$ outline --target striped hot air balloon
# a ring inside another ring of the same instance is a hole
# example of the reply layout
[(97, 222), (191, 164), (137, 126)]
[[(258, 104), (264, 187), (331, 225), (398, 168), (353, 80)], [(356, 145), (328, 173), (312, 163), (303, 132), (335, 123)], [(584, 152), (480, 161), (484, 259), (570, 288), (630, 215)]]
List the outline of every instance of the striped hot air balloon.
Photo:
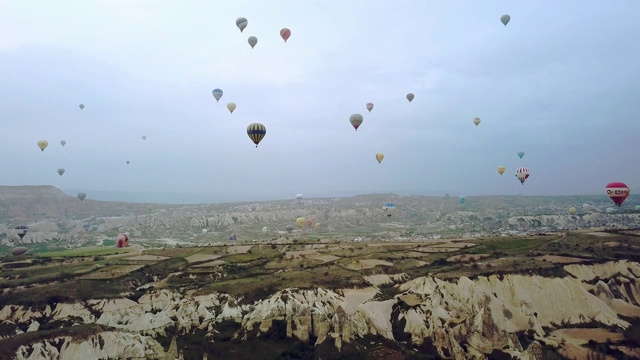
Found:
[(259, 144), (266, 134), (266, 128), (263, 124), (259, 123), (251, 123), (247, 128), (247, 133), (251, 140), (253, 141), (257, 148)]

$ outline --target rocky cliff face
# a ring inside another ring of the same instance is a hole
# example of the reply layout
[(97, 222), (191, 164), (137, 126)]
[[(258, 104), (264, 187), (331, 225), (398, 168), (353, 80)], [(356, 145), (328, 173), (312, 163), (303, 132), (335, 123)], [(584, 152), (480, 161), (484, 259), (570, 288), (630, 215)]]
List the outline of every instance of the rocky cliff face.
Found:
[[(483, 358), (496, 348), (524, 359), (541, 359), (541, 342), (553, 346), (559, 345), (546, 337), (552, 329), (589, 323), (598, 324), (611, 328), (625, 329), (630, 325), (617, 315), (640, 316), (640, 264), (624, 261), (595, 265), (568, 265), (564, 269), (572, 275), (562, 278), (516, 275), (480, 277), (473, 279), (463, 277), (451, 282), (432, 277), (423, 277), (404, 282), (399, 276), (395, 295), (390, 295), (374, 286), (362, 289), (286, 289), (254, 303), (246, 303), (225, 294), (213, 294), (193, 296), (167, 290), (154, 290), (134, 301), (126, 298), (93, 300), (83, 303), (62, 303), (38, 309), (6, 304), (0, 311), (0, 322), (5, 330), (13, 326), (14, 330), (2, 334), (4, 338), (38, 330), (45, 323), (50, 328), (86, 323), (102, 324), (112, 329), (81, 339), (64, 336), (21, 344), (16, 354), (18, 359), (87, 358), (161, 358), (166, 350), (154, 339), (203, 331), (209, 341), (217, 334), (222, 323), (236, 323), (238, 330), (233, 333), (234, 339), (241, 340), (263, 336), (274, 330), (275, 322), (286, 322), (286, 336), (306, 341), (315, 338), (315, 345), (331, 344), (339, 349), (345, 344), (367, 335), (378, 335), (393, 341), (408, 342), (418, 345), (430, 338), (442, 358)], [(528, 331), (533, 341), (529, 346), (521, 343), (517, 335)]]

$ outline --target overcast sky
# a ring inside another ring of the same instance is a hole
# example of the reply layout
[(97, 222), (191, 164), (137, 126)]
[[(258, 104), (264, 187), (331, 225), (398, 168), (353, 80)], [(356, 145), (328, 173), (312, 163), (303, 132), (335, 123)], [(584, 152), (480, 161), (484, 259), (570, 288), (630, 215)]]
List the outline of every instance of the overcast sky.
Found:
[[(344, 193), (393, 192), (403, 194), (509, 194), (540, 195), (602, 193), (607, 182), (623, 181), (633, 188), (640, 186), (640, 21), (640, 2), (632, 0), (519, 1), (417, 0), (272, 0), (268, 1), (154, 0), (0, 0), (0, 161), (2, 185), (48, 184), (64, 189), (92, 190), (204, 194), (211, 199), (248, 200)], [(245, 132), (248, 123), (264, 123), (268, 132), (257, 149)], [(530, 168), (531, 176), (522, 186), (513, 174), (520, 165)], [(361, 113), (365, 120), (356, 133), (348, 120), (352, 113)], [(235, 23), (236, 17), (247, 17), (249, 26), (241, 33)], [(293, 32), (286, 44), (278, 34), (284, 26)], [(210, 91), (220, 87), (225, 93), (217, 104)], [(50, 146), (42, 153), (35, 142), (47, 139)], [(259, 39), (253, 50), (246, 40), (252, 34)], [(503, 13), (512, 16), (506, 28), (499, 20)], [(225, 106), (231, 100), (238, 106), (232, 115)], [(374, 158), (377, 151), (386, 156), (380, 165)], [(364, 108), (367, 101), (376, 104), (371, 114)], [(412, 104), (404, 97), (410, 92), (416, 94)], [(497, 173), (499, 164), (507, 167), (504, 176)], [(477, 127), (471, 122), (476, 115), (483, 120)], [(57, 173), (58, 167), (67, 170), (61, 178)], [(522, 160), (515, 153), (525, 151)]]

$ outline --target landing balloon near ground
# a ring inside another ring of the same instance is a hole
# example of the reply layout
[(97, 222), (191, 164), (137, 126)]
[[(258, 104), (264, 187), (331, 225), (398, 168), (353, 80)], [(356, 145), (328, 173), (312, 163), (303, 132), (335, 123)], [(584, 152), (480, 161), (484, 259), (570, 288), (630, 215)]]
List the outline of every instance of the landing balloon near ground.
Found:
[(81, 192), (77, 194), (77, 197), (82, 201), (86, 198), (86, 194), (87, 193)]
[(390, 218), (395, 211), (396, 208), (394, 203), (386, 203), (383, 207), (383, 209), (385, 213)]
[(366, 106), (366, 108), (370, 113), (374, 107), (374, 104), (372, 103), (367, 103)]
[(236, 20), (236, 25), (240, 30), (242, 33), (245, 28), (246, 28), (248, 24), (248, 20), (246, 18), (242, 17), (238, 17)]
[(301, 194), (297, 194), (296, 197), (297, 200), (300, 201), (303, 199), (303, 195)]
[(475, 117), (473, 120), (473, 122), (477, 127), (480, 124), (481, 120), (479, 117)]
[(287, 233), (291, 234), (294, 229), (295, 228), (291, 225), (287, 225), (286, 228)]
[(625, 183), (619, 182), (612, 182), (607, 184), (605, 189), (606, 193), (619, 208), (622, 204), (630, 194), (630, 189)]
[(270, 229), (270, 228), (265, 226), (265, 227), (262, 228), (262, 230), (263, 234), (267, 235), (269, 233)]
[(17, 247), (13, 249), (11, 253), (14, 256), (18, 256), (23, 255), (28, 252), (28, 249), (25, 247)]
[(505, 28), (510, 21), (510, 15), (506, 14), (501, 16), (500, 21), (504, 24)]
[(464, 195), (460, 195), (459, 198), (459, 203), (461, 204), (465, 204), (466, 202), (466, 197)]
[(251, 36), (248, 38), (248, 42), (252, 49), (254, 48), (258, 41), (258, 40), (255, 36)]
[(413, 102), (412, 101), (414, 98), (415, 97), (413, 93), (408, 93), (406, 96), (406, 97), (409, 102)]
[(234, 102), (229, 102), (227, 105), (227, 109), (231, 112), (229, 113), (233, 113), (237, 106), (236, 105)]
[(289, 38), (291, 35), (291, 30), (287, 28), (283, 28), (282, 30), (281, 28), (280, 34), (284, 41), (286, 43)]
[(524, 167), (520, 167), (516, 172), (515, 175), (522, 185), (530, 175), (530, 173), (528, 169)]
[(48, 141), (44, 140), (39, 140), (38, 142), (37, 140), (37, 146), (42, 150), (40, 151), (44, 151), (48, 145)]
[(258, 145), (265, 136), (266, 134), (266, 128), (263, 124), (257, 123), (251, 123), (247, 128), (247, 134), (256, 146), (257, 149)]
[(221, 89), (217, 88), (211, 91), (213, 96), (216, 100), (216, 102), (220, 102), (219, 101), (223, 95), (223, 91)]
[(572, 215), (576, 214), (577, 213), (577, 209), (574, 207), (570, 207), (569, 210), (569, 214)]
[(360, 114), (352, 114), (349, 119), (349, 120), (351, 124), (355, 129), (357, 132), (357, 130), (362, 123), (363, 121), (363, 116)]
[(498, 172), (501, 176), (505, 171), (506, 170), (504, 166), (499, 166), (497, 169)]
[(116, 247), (121, 248), (127, 247), (129, 244), (129, 234), (127, 233), (122, 233), (118, 234), (115, 240), (116, 242)]
[(384, 158), (384, 154), (382, 153), (377, 153), (375, 157), (378, 162), (381, 163), (381, 162)]
[(57, 173), (61, 176), (65, 173), (65, 169), (63, 168), (59, 168), (58, 170), (57, 168)]

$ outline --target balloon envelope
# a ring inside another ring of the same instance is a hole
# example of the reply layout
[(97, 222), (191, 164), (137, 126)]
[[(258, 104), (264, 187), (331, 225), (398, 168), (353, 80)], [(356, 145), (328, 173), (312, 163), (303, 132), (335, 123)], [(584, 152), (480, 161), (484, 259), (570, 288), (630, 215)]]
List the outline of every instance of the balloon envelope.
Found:
[(280, 34), (284, 41), (286, 43), (289, 38), (291, 35), (291, 30), (287, 28), (283, 28), (282, 30), (281, 28)]
[(503, 24), (506, 27), (510, 20), (510, 15), (506, 14), (501, 16), (500, 20)]
[(363, 121), (363, 116), (360, 114), (352, 114), (349, 119), (349, 120), (351, 124), (355, 129), (357, 132), (357, 130), (362, 123)]
[(473, 120), (473, 122), (477, 127), (480, 124), (481, 120), (479, 117), (475, 117)]
[(412, 101), (414, 98), (415, 97), (413, 93), (408, 93), (406, 96), (406, 97), (409, 102), (413, 102)]
[(61, 176), (65, 173), (65, 169), (63, 168), (59, 168), (58, 170), (57, 168), (57, 173)]
[(251, 48), (254, 48), (258, 41), (258, 39), (254, 36), (250, 36), (248, 39), (248, 43), (250, 44)]
[(264, 233), (265, 235), (269, 233), (270, 229), (270, 228), (265, 226), (265, 227), (262, 228), (263, 235)]
[(212, 89), (212, 94), (214, 98), (215, 98), (218, 103), (219, 101), (223, 95), (223, 91), (221, 89), (217, 88), (213, 90)]
[(65, 140), (61, 140), (60, 143), (63, 147), (64, 146), (66, 145), (66, 141)]
[(80, 109), (84, 109), (85, 105), (84, 104), (80, 104), (79, 107)]
[(82, 201), (86, 198), (86, 194), (87, 193), (81, 192), (77, 194), (77, 197)]
[(577, 213), (577, 209), (574, 207), (570, 207), (569, 210), (569, 214), (572, 215), (576, 214)]
[(372, 103), (367, 103), (366, 106), (366, 108), (370, 113), (374, 107), (374, 104)]
[(461, 204), (465, 204), (466, 202), (466, 197), (464, 195), (460, 195), (459, 198), (460, 205)]
[(39, 140), (38, 142), (37, 140), (37, 146), (42, 150), (40, 151), (44, 151), (48, 145), (48, 141), (46, 140)]
[(266, 128), (263, 124), (257, 123), (251, 123), (247, 128), (247, 134), (257, 147), (266, 134)]
[(116, 238), (116, 246), (119, 248), (123, 248), (128, 246), (129, 244), (129, 234), (127, 233), (120, 233)]
[(497, 169), (498, 172), (501, 176), (505, 171), (506, 170), (504, 166), (499, 166)]
[(386, 203), (385, 205), (384, 203), (383, 209), (385, 213), (390, 218), (395, 211), (395, 204), (391, 203)]
[(236, 20), (236, 25), (240, 30), (242, 33), (245, 28), (246, 28), (248, 24), (248, 20), (246, 18), (242, 17), (238, 17)]
[(292, 225), (287, 225), (286, 227), (286, 231), (290, 234), (291, 234), (294, 228)]
[(296, 199), (300, 201), (301, 200), (303, 199), (303, 195), (301, 194), (297, 194), (296, 197)]
[(524, 183), (528, 177), (529, 177), (530, 173), (528, 169), (524, 167), (522, 167), (517, 170), (515, 176), (516, 174), (517, 179), (522, 183), (520, 184), (524, 184)]
[(146, 140), (147, 137), (143, 135), (142, 138), (144, 140)]
[(302, 217), (298, 217), (296, 221), (299, 227), (303, 227), (305, 225), (306, 221), (306, 219)]
[(520, 157), (518, 158), (524, 158), (522, 157), (526, 154), (522, 151), (520, 151), (516, 154)]
[(376, 159), (380, 164), (381, 162), (384, 158), (384, 154), (382, 153), (377, 153), (375, 157), (376, 157)]
[(13, 249), (11, 253), (15, 256), (19, 256), (24, 254), (28, 252), (28, 249), (25, 247), (17, 247)]
[(619, 182), (612, 182), (607, 185), (605, 189), (607, 194), (612, 200), (619, 208), (629, 195), (630, 193), (630, 189), (625, 183)]
[(231, 112), (229, 113), (233, 113), (237, 106), (236, 105), (234, 102), (229, 102), (227, 105), (227, 109)]

